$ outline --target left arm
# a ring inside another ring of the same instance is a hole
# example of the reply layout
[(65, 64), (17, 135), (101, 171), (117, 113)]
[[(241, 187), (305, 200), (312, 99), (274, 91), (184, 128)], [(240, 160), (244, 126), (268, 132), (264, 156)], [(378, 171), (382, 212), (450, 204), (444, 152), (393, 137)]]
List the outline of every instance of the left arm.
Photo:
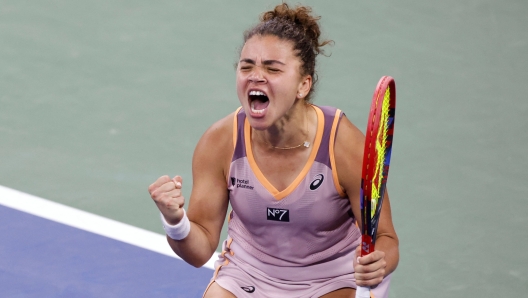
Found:
[[(384, 198), (377, 230), (375, 251), (369, 255), (359, 258), (359, 263), (354, 260), (356, 282), (358, 286), (374, 286), (380, 283), (384, 277), (391, 273), (396, 269), (399, 259), (399, 241), (393, 225), (389, 198), (386, 191)], [(335, 144), (335, 155), (337, 171), (340, 184), (348, 195), (354, 216), (357, 219), (361, 219), (360, 204), (360, 189), (362, 165), (363, 154), (365, 138), (361, 131), (355, 126), (343, 115), (337, 134)], [(359, 256), (361, 247), (359, 246), (355, 254)], [(360, 226), (362, 221), (358, 220)]]

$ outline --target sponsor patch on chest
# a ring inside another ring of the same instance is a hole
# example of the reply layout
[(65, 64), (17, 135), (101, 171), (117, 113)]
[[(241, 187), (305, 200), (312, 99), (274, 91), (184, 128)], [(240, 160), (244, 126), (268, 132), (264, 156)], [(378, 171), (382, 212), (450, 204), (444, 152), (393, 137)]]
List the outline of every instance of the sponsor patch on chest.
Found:
[(239, 179), (235, 177), (231, 177), (231, 183), (234, 187), (239, 188), (247, 189), (252, 190), (254, 189), (254, 186), (248, 185), (250, 184), (249, 180), (245, 179)]
[(267, 207), (267, 220), (278, 221), (284, 222), (288, 222), (290, 221), (289, 214), (289, 210), (287, 209), (283, 209), (273, 208)]

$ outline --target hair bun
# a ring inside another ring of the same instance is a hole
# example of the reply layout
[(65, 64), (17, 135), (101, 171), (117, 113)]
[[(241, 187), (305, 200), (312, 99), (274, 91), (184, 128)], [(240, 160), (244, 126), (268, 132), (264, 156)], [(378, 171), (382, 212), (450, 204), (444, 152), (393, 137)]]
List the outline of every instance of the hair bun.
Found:
[(263, 13), (260, 19), (262, 23), (275, 19), (279, 19), (302, 27), (304, 32), (311, 40), (314, 46), (314, 50), (318, 53), (323, 52), (319, 47), (326, 44), (319, 44), (319, 38), (321, 34), (318, 22), (321, 18), (318, 16), (312, 16), (312, 11), (311, 7), (303, 6), (296, 6), (295, 8), (291, 8), (285, 3), (276, 6), (273, 10)]

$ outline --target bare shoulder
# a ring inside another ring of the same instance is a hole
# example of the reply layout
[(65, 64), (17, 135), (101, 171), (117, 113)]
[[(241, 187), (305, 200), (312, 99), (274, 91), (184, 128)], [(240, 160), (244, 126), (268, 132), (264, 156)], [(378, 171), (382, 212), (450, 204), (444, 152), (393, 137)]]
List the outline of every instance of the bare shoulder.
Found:
[(216, 163), (222, 161), (223, 166), (226, 159), (230, 159), (234, 149), (233, 134), (233, 120), (235, 115), (235, 111), (227, 116), (217, 121), (208, 128), (202, 136), (197, 145), (194, 154), (193, 163), (199, 162), (203, 160), (208, 162), (210, 167), (212, 162)]
[[(214, 123), (209, 127), (201, 138), (200, 142), (206, 142), (211, 141), (218, 142), (223, 140), (228, 141), (226, 137), (227, 135), (231, 136), (233, 131), (233, 122), (235, 111)], [(231, 139), (228, 140), (231, 141)]]
[(362, 158), (363, 151), (364, 147), (365, 137), (363, 133), (344, 115), (340, 122), (336, 137), (335, 145), (336, 157), (336, 161), (345, 160), (349, 160), (354, 157), (358, 157)]
[(338, 176), (340, 184), (350, 196), (351, 193), (359, 193), (358, 189), (360, 186), (362, 160), (365, 138), (363, 133), (344, 115), (338, 128), (335, 143), (335, 157)]

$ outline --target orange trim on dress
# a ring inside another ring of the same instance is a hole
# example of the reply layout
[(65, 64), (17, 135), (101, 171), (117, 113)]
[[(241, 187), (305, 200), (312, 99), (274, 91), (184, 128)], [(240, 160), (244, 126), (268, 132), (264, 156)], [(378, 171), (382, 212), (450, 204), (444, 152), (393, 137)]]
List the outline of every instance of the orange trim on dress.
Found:
[[(229, 264), (229, 260), (227, 259), (225, 259), (224, 263), (216, 268), (212, 279), (206, 288), (203, 295), (202, 294), (202, 298), (206, 296), (205, 295), (210, 287), (215, 281), (217, 277), (218, 273), (222, 267), (227, 265)], [(232, 238), (229, 238), (226, 247), (226, 249), (230, 249), (230, 246), (233, 240)], [(227, 251), (225, 250), (224, 250), (221, 255), (223, 258)], [(233, 250), (232, 252), (231, 250), (230, 253), (233, 257), (234, 253)]]
[(233, 127), (233, 148), (237, 147), (236, 146), (238, 135), (238, 114), (242, 107), (238, 107), (240, 108), (237, 108), (234, 114)]
[(338, 124), (340, 119), (341, 110), (337, 109), (334, 118), (330, 134), (330, 138), (329, 151), (330, 161), (332, 169), (332, 174), (335, 186), (337, 191), (341, 197), (345, 197), (347, 195), (346, 194), (339, 182), (336, 165), (335, 158), (335, 154), (334, 150), (335, 146), (335, 140), (337, 129)]
[(206, 296), (205, 295), (210, 287), (215, 281), (217, 277), (218, 273), (221, 268), (221, 267), (225, 266), (229, 264), (229, 260), (227, 258), (222, 265), (218, 266), (215, 271), (212, 279), (208, 285), (207, 286), (205, 290), (203, 296), (202, 294), (202, 298)]
[(247, 118), (246, 117), (244, 125), (244, 134), (246, 151), (246, 155), (251, 168), (259, 181), (273, 196), (276, 196), (279, 192), (265, 177), (258, 167), (254, 158), (251, 145), (251, 127)]
[[(240, 108), (237, 108), (234, 114), (233, 123), (233, 149), (236, 150), (236, 145), (238, 137), (238, 114), (242, 107), (238, 107)], [(228, 186), (229, 184), (229, 179), (228, 175), (226, 175), (226, 180)]]
[(245, 119), (244, 128), (246, 151), (248, 162), (255, 175), (261, 184), (274, 196), (276, 200), (280, 200), (292, 193), (305, 177), (312, 166), (320, 146), (324, 130), (324, 115), (321, 109), (313, 105), (309, 105), (315, 110), (317, 117), (317, 130), (313, 146), (308, 159), (304, 167), (292, 183), (287, 188), (282, 191), (278, 191), (267, 179), (261, 171), (255, 161), (251, 145), (251, 127), (247, 118)]

